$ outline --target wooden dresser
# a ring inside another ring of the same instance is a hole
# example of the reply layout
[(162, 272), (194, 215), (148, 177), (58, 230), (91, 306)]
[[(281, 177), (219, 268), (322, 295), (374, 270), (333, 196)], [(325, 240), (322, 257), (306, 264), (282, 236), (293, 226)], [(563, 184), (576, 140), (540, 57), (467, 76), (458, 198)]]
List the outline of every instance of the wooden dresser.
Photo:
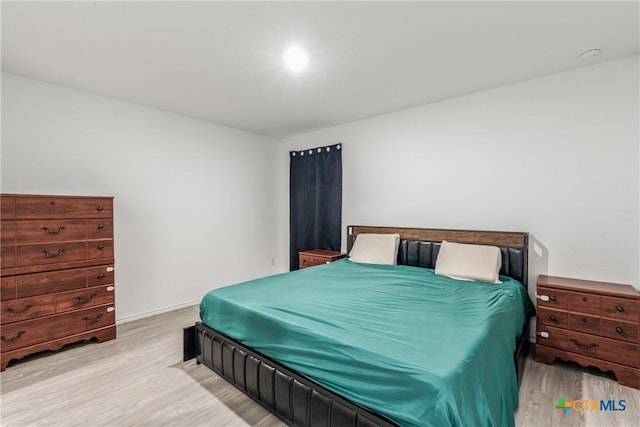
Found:
[(44, 350), (58, 350), (65, 344), (97, 338), (100, 342), (116, 338), (114, 291), (113, 197), (46, 196), (1, 194), (1, 304), (0, 369), (4, 370), (10, 361)]
[(613, 371), (620, 384), (640, 389), (640, 359), (639, 344), (640, 306), (640, 293), (631, 286), (548, 276), (539, 276), (537, 283), (537, 330), (536, 361), (551, 364), (556, 357), (566, 361), (572, 361), (584, 366), (593, 366), (605, 371)]
[(321, 250), (308, 250), (299, 252), (299, 268), (302, 269), (313, 266), (329, 263), (342, 258), (346, 257), (346, 254), (337, 251)]

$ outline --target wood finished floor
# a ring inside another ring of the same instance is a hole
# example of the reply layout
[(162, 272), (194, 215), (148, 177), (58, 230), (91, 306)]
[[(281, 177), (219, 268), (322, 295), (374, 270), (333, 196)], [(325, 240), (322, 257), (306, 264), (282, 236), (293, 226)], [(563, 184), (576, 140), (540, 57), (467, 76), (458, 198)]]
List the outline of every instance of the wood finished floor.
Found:
[[(182, 362), (182, 327), (193, 324), (199, 313), (195, 306), (125, 324), (118, 327), (118, 339), (110, 342), (73, 345), (61, 352), (36, 355), (13, 365), (0, 375), (1, 425), (6, 427), (39, 425), (64, 426), (282, 426), (281, 422), (257, 404), (206, 368), (192, 361)], [(516, 415), (516, 426), (640, 426), (640, 391), (619, 385), (596, 370), (586, 370), (570, 363), (557, 363), (551, 366), (536, 363), (529, 357), (520, 391), (520, 408)], [(623, 412), (571, 412), (565, 416), (553, 408), (560, 395), (567, 400), (582, 399), (626, 399), (627, 409)]]

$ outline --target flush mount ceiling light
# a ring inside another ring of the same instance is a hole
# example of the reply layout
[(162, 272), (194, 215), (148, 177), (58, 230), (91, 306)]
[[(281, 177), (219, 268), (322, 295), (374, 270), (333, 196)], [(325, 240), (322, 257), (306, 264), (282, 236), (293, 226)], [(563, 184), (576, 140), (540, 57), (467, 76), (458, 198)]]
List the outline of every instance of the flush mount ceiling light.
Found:
[(580, 58), (584, 60), (593, 58), (600, 54), (602, 49), (598, 48), (592, 48), (584, 51), (580, 53)]
[(298, 46), (293, 46), (284, 51), (283, 58), (286, 66), (291, 70), (295, 72), (298, 72), (302, 70), (307, 66), (308, 62), (308, 58), (306, 53), (303, 49)]

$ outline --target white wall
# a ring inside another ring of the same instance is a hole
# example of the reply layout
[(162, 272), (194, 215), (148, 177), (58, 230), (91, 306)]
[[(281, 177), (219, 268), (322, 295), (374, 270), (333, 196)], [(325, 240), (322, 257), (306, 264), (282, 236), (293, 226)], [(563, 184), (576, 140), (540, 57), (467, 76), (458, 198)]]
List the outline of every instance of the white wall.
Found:
[(542, 250), (542, 257), (530, 255), (531, 280), (543, 273), (634, 284), (639, 287), (639, 133), (638, 60), (636, 56), (499, 88), (297, 136), (278, 141), (210, 123), (7, 74), (2, 74), (2, 192), (28, 193), (115, 195), (117, 291), (117, 314), (119, 319), (197, 300), (211, 288), (288, 269), (288, 151), (343, 142), (343, 227), (352, 224), (528, 231)]
[(534, 283), (538, 273), (632, 284), (639, 288), (639, 134), (638, 55), (381, 116), (284, 139), (278, 159), (280, 260), (286, 260), (288, 237), (288, 151), (343, 142), (343, 230), (348, 225), (369, 225), (523, 231), (531, 233), (531, 240), (540, 246), (542, 256), (530, 255), (530, 280)]
[(105, 195), (115, 196), (116, 310), (118, 320), (198, 300), (211, 288), (269, 274), (276, 269), (270, 265), (274, 250), (273, 152), (273, 139), (190, 118), (7, 74), (2, 74), (2, 192), (44, 194)]

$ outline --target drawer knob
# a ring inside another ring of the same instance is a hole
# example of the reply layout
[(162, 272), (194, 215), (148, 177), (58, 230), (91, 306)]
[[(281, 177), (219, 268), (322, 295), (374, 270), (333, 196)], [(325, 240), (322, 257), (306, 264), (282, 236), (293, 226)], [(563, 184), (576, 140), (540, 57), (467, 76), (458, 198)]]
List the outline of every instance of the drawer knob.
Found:
[(20, 337), (27, 331), (20, 331), (12, 338), (6, 338), (4, 335), (0, 336), (0, 341), (5, 342), (14, 342), (20, 339)]
[(102, 209), (104, 209), (102, 205), (100, 205), (96, 207), (96, 211), (100, 212), (104, 210)]
[(587, 319), (585, 318), (583, 318), (581, 319), (582, 323), (587, 323)]
[(50, 206), (54, 206), (56, 203), (56, 202), (52, 200), (51, 202), (50, 200)]
[(624, 308), (622, 306), (618, 305), (617, 307), (616, 305), (616, 310), (621, 313), (624, 312)]
[(102, 250), (104, 249), (104, 245), (103, 244), (99, 244), (97, 247), (98, 250)]
[(578, 340), (573, 338), (569, 340), (574, 343), (576, 346), (577, 347), (583, 350), (591, 350), (599, 346), (597, 343), (592, 343), (588, 345), (584, 345), (580, 344)]
[(97, 277), (99, 279), (100, 279), (104, 278), (105, 274), (104, 276), (104, 272), (103, 274), (102, 272), (98, 274)]
[(550, 299), (553, 303), (554, 302), (556, 301), (556, 297), (554, 296), (550, 296), (549, 300)]
[(24, 309), (20, 311), (15, 309), (11, 307), (8, 307), (5, 311), (9, 313), (11, 315), (16, 315), (23, 314), (30, 310), (30, 309), (35, 306), (32, 304), (27, 304), (24, 308)]
[(549, 318), (550, 320), (555, 322), (556, 320), (556, 316), (554, 315), (550, 315)]
[(65, 227), (63, 226), (59, 226), (57, 230), (51, 230), (47, 227), (42, 227), (39, 229), (43, 230), (44, 234), (49, 235), (55, 235), (60, 233), (65, 230)]
[(104, 228), (104, 224), (101, 223), (97, 225), (97, 229), (101, 230), (102, 229)]
[(587, 302), (587, 297), (585, 296), (583, 296), (582, 299), (583, 302)]
[(62, 255), (64, 253), (64, 249), (62, 248), (60, 249), (59, 249), (57, 253), (53, 254), (52, 254), (45, 249), (46, 250), (42, 250), (42, 252), (46, 258), (53, 257), (58, 257)]
[(623, 328), (618, 326), (618, 327), (615, 328), (616, 332), (619, 334), (623, 334), (624, 332)]
[(74, 298), (77, 302), (76, 301), (76, 305), (82, 305), (87, 303), (97, 296), (97, 293), (93, 293), (87, 298), (85, 298), (81, 296), (77, 296)]

